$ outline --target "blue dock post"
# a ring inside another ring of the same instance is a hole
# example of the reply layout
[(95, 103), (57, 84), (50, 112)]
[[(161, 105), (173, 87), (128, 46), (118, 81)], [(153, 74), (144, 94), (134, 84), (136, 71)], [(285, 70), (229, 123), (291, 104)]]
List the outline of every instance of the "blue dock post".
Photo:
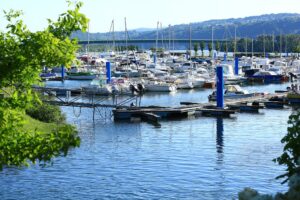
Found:
[(227, 61), (227, 55), (228, 54), (224, 53), (224, 61)]
[(214, 52), (213, 57), (215, 60), (217, 58), (217, 54), (218, 53)]
[(63, 82), (64, 80), (65, 74), (64, 76), (65, 69), (64, 65), (61, 65), (61, 77)]
[(156, 65), (157, 60), (156, 53), (154, 53), (153, 56), (153, 61)]
[(235, 75), (238, 75), (239, 73), (239, 61), (238, 57), (235, 57)]
[(110, 62), (106, 62), (106, 73), (107, 81), (105, 82), (110, 83), (111, 81), (111, 67)]
[(223, 89), (224, 85), (223, 76), (223, 70), (222, 66), (217, 66), (217, 107), (220, 108), (224, 108), (224, 98)]

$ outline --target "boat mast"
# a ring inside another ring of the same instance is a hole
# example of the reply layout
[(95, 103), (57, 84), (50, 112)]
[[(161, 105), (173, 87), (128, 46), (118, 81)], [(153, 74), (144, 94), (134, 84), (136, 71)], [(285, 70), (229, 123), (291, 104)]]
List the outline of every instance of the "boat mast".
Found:
[(86, 53), (88, 56), (89, 51), (89, 47), (90, 33), (90, 22), (88, 22), (88, 27), (87, 38), (87, 42)]
[(263, 34), (263, 47), (264, 59), (266, 57), (265, 46), (265, 34)]
[(285, 35), (285, 54), (287, 57), (287, 35)]
[[(172, 47), (173, 45), (172, 50), (173, 48), (173, 53), (174, 53), (175, 47), (175, 40), (174, 27), (172, 29), (172, 34), (173, 42)], [(176, 54), (172, 54), (174, 55)]]
[(124, 18), (125, 26), (125, 39), (126, 53), (127, 58), (128, 56), (128, 39), (127, 24), (126, 17)]
[(275, 51), (275, 38), (274, 33), (273, 31), (272, 38), (272, 44), (273, 54)]
[(115, 37), (114, 24), (114, 18), (112, 21), (112, 29), (113, 43), (113, 49), (111, 50), (115, 51)]
[(254, 55), (254, 41), (252, 37), (252, 46), (251, 44), (252, 48), (251, 47), (252, 50), (252, 59)]
[(170, 53), (171, 47), (171, 26), (169, 23), (169, 42), (168, 49)]
[(248, 55), (248, 40), (246, 36), (245, 41), (245, 52), (247, 58)]
[(159, 28), (159, 20), (157, 23), (157, 29), (156, 36), (156, 40), (155, 53), (157, 52), (158, 48), (158, 42), (159, 34), (158, 36)]
[(192, 33), (191, 22), (189, 25), (189, 52), (190, 56), (189, 54), (189, 59), (191, 59), (192, 44), (191, 40), (192, 38)]
[(282, 32), (280, 32), (280, 59), (282, 56)]
[(162, 25), (162, 22), (160, 22), (160, 27), (161, 35), (162, 49), (164, 49), (164, 37)]
[(212, 49), (212, 59), (214, 59), (214, 30), (212, 25), (212, 39), (211, 43)]
[(236, 52), (237, 48), (236, 50), (237, 46), (236, 33), (236, 25), (235, 27), (235, 33), (234, 46), (234, 57), (236, 56), (237, 50)]

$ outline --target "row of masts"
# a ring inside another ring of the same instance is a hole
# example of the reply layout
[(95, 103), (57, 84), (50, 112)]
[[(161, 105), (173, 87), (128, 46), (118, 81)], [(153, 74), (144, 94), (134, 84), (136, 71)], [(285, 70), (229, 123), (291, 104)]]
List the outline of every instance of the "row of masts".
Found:
[[(174, 29), (172, 32), (172, 26), (170, 25), (168, 26), (169, 32), (169, 38), (168, 43), (169, 41), (168, 49), (171, 50), (171, 41), (173, 41), (172, 46), (172, 50), (174, 51), (175, 49), (174, 40)], [(112, 34), (112, 42), (113, 40), (112, 49), (115, 50), (116, 48), (115, 39), (115, 24), (114, 20), (112, 20), (109, 32), (110, 33)], [(159, 34), (159, 30), (163, 31), (163, 27), (161, 22), (157, 21), (156, 41), (155, 48), (155, 52), (157, 52), (158, 48)], [(125, 42), (126, 52), (128, 55), (128, 38), (129, 38), (127, 26), (127, 21), (125, 16), (124, 20), (125, 26)], [(189, 47), (190, 53), (192, 50), (192, 27), (190, 23), (189, 25)], [(236, 54), (237, 46), (237, 29), (235, 25), (234, 36), (234, 55)], [(86, 49), (86, 53), (90, 52), (89, 51), (90, 37), (90, 25), (88, 22), (88, 28), (87, 39), (88, 43)], [(211, 30), (211, 47), (213, 51), (214, 49), (214, 28), (212, 25)], [(266, 56), (265, 34), (263, 34), (263, 54), (265, 58)], [(247, 57), (248, 53), (248, 40), (249, 39), (245, 38), (245, 54)], [(273, 53), (275, 50), (275, 36), (273, 32), (272, 37), (272, 45)], [(252, 38), (251, 41), (252, 56), (253, 58), (254, 46), (254, 41)], [(280, 34), (280, 52), (282, 52), (282, 34)], [(161, 36), (162, 46), (164, 46), (164, 35), (162, 32)], [(287, 37), (285, 37), (285, 53), (287, 53)], [(226, 42), (226, 47), (227, 45), (227, 40)]]

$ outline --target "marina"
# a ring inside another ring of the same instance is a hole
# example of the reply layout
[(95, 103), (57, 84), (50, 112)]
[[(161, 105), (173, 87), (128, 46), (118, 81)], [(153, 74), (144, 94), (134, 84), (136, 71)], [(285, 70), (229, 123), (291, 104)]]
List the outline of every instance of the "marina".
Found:
[(118, 0), (102, 1), (46, 1), (30, 0), (25, 2), (13, 0), (0, 4), (2, 14), (0, 28), (0, 200), (107, 199), (133, 200), (137, 199), (242, 200), (300, 200), (300, 48), (300, 11), (293, 0), (270, 2), (234, 0), (201, 2), (194, 0), (183, 2), (153, 1), (122, 1)]

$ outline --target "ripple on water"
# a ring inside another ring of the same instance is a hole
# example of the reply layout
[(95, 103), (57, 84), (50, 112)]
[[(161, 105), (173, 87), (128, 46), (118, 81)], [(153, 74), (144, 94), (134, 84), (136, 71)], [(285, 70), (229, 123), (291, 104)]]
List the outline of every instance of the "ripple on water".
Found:
[[(96, 124), (92, 124), (91, 111), (83, 108), (79, 117), (74, 116), (72, 108), (63, 108), (69, 122), (73, 123), (78, 127), (81, 140), (80, 148), (72, 149), (67, 157), (59, 157), (54, 159), (53, 164), (45, 167), (33, 166), (29, 168), (19, 169), (9, 168), (0, 172), (0, 199), (133, 199), (231, 199), (245, 187), (251, 186), (263, 193), (274, 193), (285, 190), (287, 186), (283, 186), (273, 178), (282, 173), (284, 169), (271, 161), (282, 153), (281, 139), (286, 132), (287, 120), (291, 110), (264, 110), (262, 114), (253, 115), (247, 114), (240, 114), (234, 119), (197, 118), (188, 120), (162, 121), (162, 127), (158, 129), (149, 124), (121, 123), (115, 123), (109, 120), (98, 120)], [(207, 96), (212, 90), (180, 92), (172, 95), (155, 94), (143, 96), (143, 104), (178, 105), (180, 101), (207, 101)], [(269, 91), (277, 89), (284, 89), (286, 85), (271, 85), (263, 87), (251, 87), (247, 89), (263, 91), (266, 87)]]

